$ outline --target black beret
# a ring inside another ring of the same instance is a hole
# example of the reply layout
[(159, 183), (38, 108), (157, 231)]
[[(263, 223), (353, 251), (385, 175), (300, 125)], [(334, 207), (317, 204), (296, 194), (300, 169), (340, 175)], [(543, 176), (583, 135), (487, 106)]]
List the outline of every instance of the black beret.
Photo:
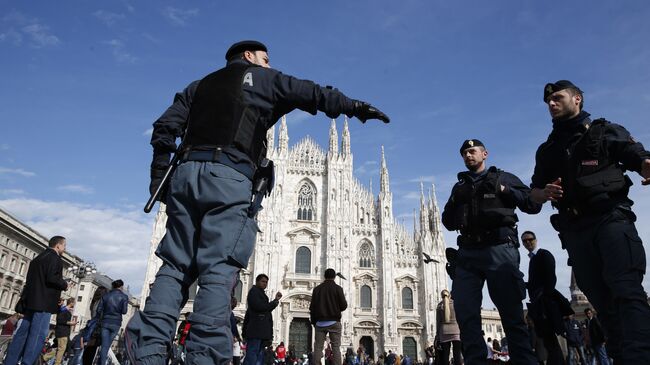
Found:
[(267, 47), (263, 43), (253, 40), (245, 40), (233, 44), (228, 50), (225, 55), (226, 60), (228, 60), (233, 56), (248, 50), (249, 51), (261, 51), (268, 52)]
[(465, 140), (460, 149), (460, 153), (462, 154), (464, 150), (474, 147), (485, 147), (483, 143), (480, 140), (476, 139), (468, 139), (470, 140)]
[(547, 102), (548, 97), (555, 92), (570, 88), (577, 90), (582, 95), (582, 91), (575, 85), (571, 81), (565, 80), (560, 80), (554, 83), (547, 83), (544, 88), (544, 102)]

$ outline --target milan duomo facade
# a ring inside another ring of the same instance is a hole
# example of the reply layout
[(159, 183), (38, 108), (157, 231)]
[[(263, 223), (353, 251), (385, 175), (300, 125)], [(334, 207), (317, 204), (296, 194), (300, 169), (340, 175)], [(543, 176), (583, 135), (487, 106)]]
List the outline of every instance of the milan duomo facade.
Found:
[[(331, 122), (328, 151), (324, 151), (308, 136), (290, 148), (286, 120), (283, 116), (276, 144), (275, 127), (267, 134), (268, 157), (276, 163), (276, 180), (272, 195), (264, 199), (264, 208), (258, 215), (259, 229), (255, 250), (247, 267), (240, 274), (242, 285), (235, 290), (241, 304), (235, 309), (236, 317), (243, 320), (247, 293), (257, 275), (263, 272), (269, 276), (268, 294), (271, 299), (278, 290), (284, 293), (279, 306), (273, 311), (275, 344), (283, 341), (301, 354), (312, 350), (313, 331), (309, 321), (309, 305), (313, 288), (323, 281), (323, 271), (331, 266), (346, 279), (337, 277), (336, 282), (343, 287), (348, 303), (342, 318), (342, 348), (363, 346), (375, 360), (380, 352), (390, 350), (419, 359), (424, 358), (424, 348), (434, 341), (436, 326), (435, 309), (440, 299), (440, 291), (447, 287), (444, 251), (445, 245), (441, 230), (440, 212), (433, 192), (426, 197), (421, 185), (420, 205), (413, 233), (409, 233), (403, 225), (397, 223), (393, 215), (393, 197), (390, 189), (388, 169), (382, 147), (379, 195), (374, 195), (353, 176), (353, 160), (347, 119), (344, 123), (340, 146), (335, 120)], [(163, 206), (157, 215), (143, 293), (143, 299), (148, 295), (148, 287), (161, 263), (153, 253), (164, 233), (166, 218)], [(428, 253), (435, 262), (424, 264), (421, 252)]]

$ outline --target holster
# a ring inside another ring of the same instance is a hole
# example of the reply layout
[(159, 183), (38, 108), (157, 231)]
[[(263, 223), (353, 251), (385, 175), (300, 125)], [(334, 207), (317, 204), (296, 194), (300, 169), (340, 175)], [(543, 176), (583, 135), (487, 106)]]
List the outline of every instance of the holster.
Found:
[(272, 160), (264, 158), (259, 165), (254, 175), (252, 183), (253, 184), (252, 193), (253, 195), (251, 204), (249, 208), (248, 216), (251, 218), (255, 217), (258, 211), (262, 209), (262, 205), (261, 204), (264, 197), (270, 195), (273, 188), (275, 176), (274, 169), (274, 164)]

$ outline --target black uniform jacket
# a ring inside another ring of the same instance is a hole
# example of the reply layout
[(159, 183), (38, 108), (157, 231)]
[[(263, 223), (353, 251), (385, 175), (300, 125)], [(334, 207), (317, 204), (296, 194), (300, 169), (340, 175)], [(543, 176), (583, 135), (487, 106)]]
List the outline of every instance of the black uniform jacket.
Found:
[[(519, 178), (512, 174), (501, 170), (500, 183), (505, 188), (500, 192), (502, 200), (512, 207), (517, 207), (522, 211), (531, 214), (537, 214), (541, 209), (542, 205), (534, 202), (530, 199), (530, 188), (523, 184)], [(474, 184), (479, 184), (487, 175), (488, 168), (482, 173), (477, 175), (467, 171), (458, 174), (459, 182), (454, 185), (448, 201), (445, 205), (442, 215), (442, 223), (449, 231), (457, 230), (458, 223), (454, 214), (454, 209), (457, 203), (454, 198), (456, 190), (461, 184), (465, 184), (472, 180)], [(515, 241), (517, 240), (515, 231)]]
[(276, 308), (280, 301), (275, 299), (269, 302), (269, 298), (264, 291), (256, 286), (253, 286), (248, 293), (247, 302), (248, 307), (245, 315), (242, 334), (244, 338), (249, 339), (271, 340), (274, 337), (272, 332), (273, 328), (272, 310)]
[(310, 305), (310, 317), (311, 323), (315, 325), (319, 321), (340, 321), (341, 317), (341, 312), (347, 308), (347, 302), (344, 295), (343, 289), (332, 280), (326, 280), (322, 283), (314, 288)]
[(35, 257), (31, 262), (27, 273), (26, 282), (22, 295), (24, 308), (38, 312), (48, 312), (54, 314), (59, 312), (58, 301), (60, 297), (61, 291), (67, 289), (67, 284), (62, 275), (63, 267), (63, 262), (59, 255), (53, 249), (49, 248)]
[[(591, 124), (590, 114), (583, 110), (579, 115), (572, 119), (561, 121), (553, 120), (553, 129), (547, 140), (538, 149), (536, 155), (536, 164), (532, 178), (531, 187), (543, 189), (547, 183), (551, 183), (558, 178), (565, 180), (568, 175), (569, 164), (567, 150), (587, 131), (585, 126)], [(643, 159), (650, 159), (650, 152), (646, 151), (641, 143), (635, 141), (627, 130), (621, 125), (613, 123), (607, 125), (601, 142), (607, 152), (627, 170), (631, 171), (640, 172)]]
[[(259, 117), (259, 123), (263, 123), (266, 128), (272, 127), (280, 117), (297, 108), (315, 115), (318, 110), (325, 112), (329, 118), (336, 118), (341, 114), (345, 114), (351, 117), (354, 109), (354, 101), (336, 89), (329, 87), (323, 87), (311, 81), (298, 79), (280, 72), (274, 69), (256, 66), (243, 60), (235, 60), (231, 62), (247, 63), (251, 66), (246, 72), (252, 74), (252, 81), (242, 83), (242, 92), (245, 104), (257, 110)], [(192, 99), (201, 80), (197, 80), (188, 85), (183, 91), (176, 94), (173, 103), (153, 125), (151, 144), (154, 149), (153, 169), (165, 169), (169, 163), (170, 154), (176, 150), (176, 138), (181, 136), (186, 125), (192, 103)]]

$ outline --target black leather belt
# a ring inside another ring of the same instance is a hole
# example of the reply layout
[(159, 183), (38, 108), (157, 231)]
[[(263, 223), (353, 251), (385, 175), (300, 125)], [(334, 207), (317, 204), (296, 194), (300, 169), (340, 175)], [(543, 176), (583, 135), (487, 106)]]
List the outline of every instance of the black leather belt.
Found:
[(208, 150), (192, 150), (185, 152), (182, 157), (182, 161), (216, 162), (230, 167), (246, 176), (250, 180), (252, 181), (254, 174), (254, 169), (249, 164), (243, 163), (235, 163), (220, 149)]

